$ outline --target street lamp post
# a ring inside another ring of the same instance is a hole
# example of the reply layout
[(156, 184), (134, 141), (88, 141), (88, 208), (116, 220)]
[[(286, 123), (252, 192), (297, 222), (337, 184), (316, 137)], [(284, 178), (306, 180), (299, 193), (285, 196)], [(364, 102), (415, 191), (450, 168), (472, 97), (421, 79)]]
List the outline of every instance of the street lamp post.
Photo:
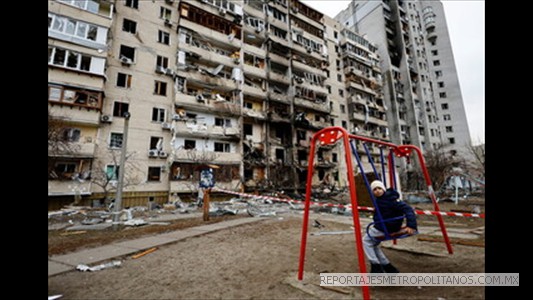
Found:
[(125, 166), (124, 168), (126, 158), (127, 146), (128, 131), (129, 123), (130, 116), (131, 116), (129, 112), (125, 112), (123, 115), (124, 119), (123, 140), (122, 139), (121, 154), (119, 164), (119, 172), (118, 177), (117, 188), (114, 207), (115, 207), (113, 219), (113, 224), (118, 224), (119, 220), (119, 213), (122, 208), (122, 195), (124, 175), (125, 171)]

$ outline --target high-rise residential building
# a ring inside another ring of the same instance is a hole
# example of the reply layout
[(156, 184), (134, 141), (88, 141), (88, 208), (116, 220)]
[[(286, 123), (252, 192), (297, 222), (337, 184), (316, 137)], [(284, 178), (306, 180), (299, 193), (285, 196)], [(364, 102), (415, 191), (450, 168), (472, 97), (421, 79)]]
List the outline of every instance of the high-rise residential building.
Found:
[(394, 143), (407, 143), (414, 144), (428, 150), (443, 146), (446, 152), (460, 159), (468, 158), (470, 154), (468, 147), (471, 143), (467, 121), (445, 17), (443, 6), (440, 1), (423, 1), (385, 0), (379, 1), (355, 0), (350, 2), (349, 6), (335, 17), (341, 24), (359, 33), (377, 45), (381, 59), (381, 68), (384, 75), (384, 85), (385, 103), (389, 108), (387, 115), (391, 132), (391, 138)]
[[(315, 132), (329, 126), (341, 126), (353, 133), (390, 141), (378, 51), (376, 45), (332, 19), (296, 0), (244, 1), (207, 0), (197, 1), (112, 1), (96, 0), (80, 1), (58, 0), (49, 2), (49, 105), (51, 116), (64, 122), (63, 139), (78, 147), (71, 151), (49, 152), (49, 198), (71, 202), (73, 195), (81, 195), (86, 205), (106, 195), (113, 199), (119, 171), (119, 159), (127, 130), (125, 176), (123, 206), (145, 205), (149, 202), (163, 203), (180, 198), (189, 199), (198, 188), (199, 168), (216, 165), (215, 179), (218, 188), (249, 191), (280, 189), (304, 191), (306, 185), (310, 139)], [(318, 148), (312, 186), (346, 186), (348, 172), (340, 161), (344, 156), (340, 146)], [(370, 147), (370, 154), (378, 158), (379, 149)]]

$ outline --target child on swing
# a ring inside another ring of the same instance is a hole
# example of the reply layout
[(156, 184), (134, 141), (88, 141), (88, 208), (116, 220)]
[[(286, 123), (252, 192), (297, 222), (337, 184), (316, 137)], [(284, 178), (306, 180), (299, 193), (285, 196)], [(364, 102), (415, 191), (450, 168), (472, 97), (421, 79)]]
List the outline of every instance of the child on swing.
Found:
[(389, 234), (397, 233), (401, 230), (403, 234), (407, 234), (411, 235), (415, 233), (417, 229), (416, 217), (413, 209), (403, 201), (399, 200), (399, 193), (393, 189), (386, 189), (382, 181), (376, 180), (371, 183), (371, 188), (383, 220), (397, 217), (404, 216), (407, 221), (406, 227), (402, 229), (403, 218), (382, 223), (378, 222), (380, 221), (375, 213), (373, 219), (375, 223), (369, 230), (363, 239), (363, 243), (364, 251), (371, 264), (371, 273), (399, 273), (398, 269), (393, 266), (384, 254), (379, 246), (380, 242), (372, 238), (384, 237), (384, 225)]

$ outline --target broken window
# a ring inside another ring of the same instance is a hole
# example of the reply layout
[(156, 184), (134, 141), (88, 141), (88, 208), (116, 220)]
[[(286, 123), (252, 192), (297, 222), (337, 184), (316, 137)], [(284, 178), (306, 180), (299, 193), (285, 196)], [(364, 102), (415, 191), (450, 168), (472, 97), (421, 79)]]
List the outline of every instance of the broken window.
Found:
[(158, 42), (166, 45), (170, 45), (170, 34), (167, 32), (166, 32), (159, 30), (158, 33)]
[(158, 54), (156, 61), (156, 66), (158, 66), (163, 68), (167, 68), (168, 66), (168, 59), (167, 57), (159, 56)]
[(132, 62), (135, 61), (135, 48), (123, 45), (120, 46), (120, 51), (119, 55), (120, 59), (125, 58), (127, 58), (131, 60)]
[(244, 179), (245, 181), (252, 180), (253, 180), (253, 169), (244, 169)]
[(217, 118), (215, 118), (215, 126), (219, 126), (228, 128), (231, 127), (231, 119)]
[(451, 126), (446, 126), (445, 129), (447, 133), (449, 133), (453, 132), (453, 127)]
[(448, 138), (449, 143), (451, 144), (455, 144), (455, 138)]
[(275, 148), (275, 153), (276, 159), (278, 163), (283, 163), (284, 161), (285, 153), (284, 149), (281, 149), (277, 148), (276, 150)]
[(118, 149), (122, 148), (123, 138), (123, 134), (121, 133), (116, 133), (112, 132), (110, 135), (110, 142), (109, 147), (113, 149)]
[(119, 102), (120, 101), (115, 101), (114, 103), (113, 112), (113, 116), (118, 117), (123, 117), (125, 113), (129, 111), (129, 103)]
[(49, 86), (49, 101), (56, 103), (68, 104), (90, 108), (101, 109), (101, 99), (102, 97), (101, 92), (95, 92), (86, 90), (82, 90), (73, 88), (66, 88), (59, 86)]
[(125, 32), (127, 32), (135, 34), (136, 32), (136, 27), (137, 23), (134, 21), (127, 19), (123, 19), (123, 23), (122, 30)]
[(160, 181), (161, 173), (161, 167), (148, 167), (148, 174), (147, 181)]
[(77, 165), (73, 162), (57, 162), (54, 167), (53, 172), (53, 174), (50, 174), (52, 178), (63, 179), (72, 179), (72, 176), (75, 174)]
[(244, 104), (244, 108), (253, 109), (253, 103), (251, 102), (245, 101)]
[(161, 137), (152, 137), (154, 136), (150, 137), (150, 145), (149, 149), (151, 150), (155, 149), (156, 150), (161, 150), (163, 141), (163, 138)]
[(62, 139), (67, 142), (78, 142), (80, 137), (80, 133), (81, 133), (80, 129), (74, 128), (64, 128), (62, 132)]
[(171, 10), (167, 8), (163, 7), (160, 7), (160, 16), (159, 16), (161, 19), (170, 20), (171, 16)]
[(166, 96), (167, 92), (167, 83), (165, 82), (157, 81), (156, 79), (154, 87), (154, 93), (155, 95)]
[(253, 135), (253, 126), (252, 124), (244, 123), (243, 125), (243, 129), (244, 135)]
[(231, 36), (231, 38), (241, 39), (241, 29), (238, 25), (224, 18), (210, 13), (206, 11), (182, 2), (180, 4), (180, 8), (181, 16), (195, 23), (199, 24), (212, 30)]
[(447, 96), (446, 92), (440, 92), (439, 95), (440, 98), (447, 98)]
[(188, 139), (184, 140), (184, 149), (188, 150), (193, 149), (197, 148), (196, 147), (196, 141), (194, 140), (186, 140)]
[(138, 6), (139, 0), (126, 0), (125, 2), (125, 6), (136, 9), (138, 9)]
[(228, 143), (215, 142), (214, 145), (214, 151), (217, 152), (222, 152), (229, 153), (230, 151), (230, 144)]
[[(293, 22), (294, 20), (294, 25), (313, 35), (318, 37), (323, 38), (324, 36), (323, 30), (319, 29), (316, 27), (300, 19), (296, 18), (292, 18)], [(319, 50), (321, 49), (316, 49)]]
[(117, 75), (117, 84), (116, 82), (117, 87), (131, 88), (131, 85), (132, 75), (129, 74), (119, 73)]

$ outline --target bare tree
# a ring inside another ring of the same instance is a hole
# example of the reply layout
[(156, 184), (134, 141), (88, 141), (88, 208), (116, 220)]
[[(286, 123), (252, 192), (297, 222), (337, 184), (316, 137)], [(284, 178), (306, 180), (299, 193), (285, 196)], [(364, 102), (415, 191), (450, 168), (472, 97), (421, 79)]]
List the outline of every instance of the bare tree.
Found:
[(485, 144), (480, 144), (476, 146), (472, 145), (471, 143), (468, 147), (468, 152), (472, 155), (473, 159), (468, 165), (469, 171), (474, 171), (471, 173), (475, 173), (480, 177), (485, 178)]
[(68, 131), (68, 127), (65, 121), (61, 118), (52, 114), (49, 108), (48, 111), (48, 174), (50, 174), (53, 170), (58, 157), (61, 155), (67, 155), (75, 153), (80, 148), (73, 144), (71, 139), (69, 139), (67, 129)]
[[(454, 167), (464, 167), (464, 162), (457, 159), (444, 150), (442, 146), (425, 152), (424, 157), (426, 165), (434, 190), (439, 190), (446, 181), (446, 180), (451, 173)], [(422, 190), (427, 186), (421, 169), (418, 168), (413, 170), (409, 170), (401, 176), (404, 188), (409, 191)]]
[[(113, 150), (108, 151), (108, 156), (111, 160), (113, 164), (105, 164), (102, 160), (93, 167), (90, 178), (91, 182), (102, 188), (103, 195), (100, 201), (102, 204), (107, 201), (110, 193), (116, 191), (116, 183), (118, 176), (119, 161), (121, 149)], [(126, 153), (125, 168), (123, 186), (124, 187), (135, 185), (141, 184), (142, 180), (139, 174), (139, 170), (131, 161), (135, 153)], [(108, 174), (107, 166), (113, 165), (113, 172)]]

